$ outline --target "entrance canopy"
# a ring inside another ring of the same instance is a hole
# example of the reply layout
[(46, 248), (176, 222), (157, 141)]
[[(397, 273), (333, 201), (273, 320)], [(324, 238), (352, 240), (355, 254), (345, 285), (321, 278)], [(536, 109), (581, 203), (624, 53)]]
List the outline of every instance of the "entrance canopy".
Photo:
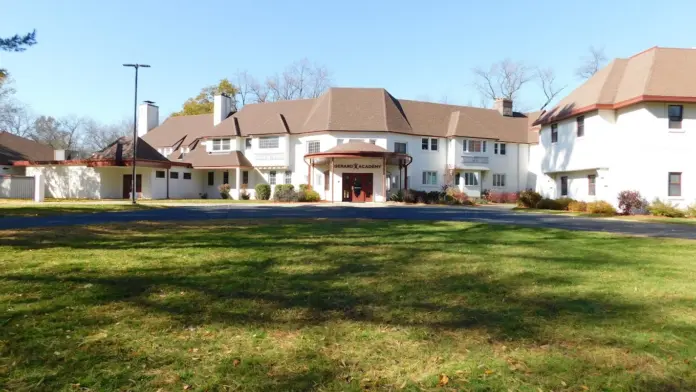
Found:
[(324, 152), (306, 154), (304, 159), (309, 159), (316, 165), (320, 165), (328, 163), (331, 158), (382, 158), (387, 165), (392, 165), (407, 166), (412, 162), (412, 157), (405, 153), (391, 152), (377, 145), (360, 141), (351, 141), (332, 148)]

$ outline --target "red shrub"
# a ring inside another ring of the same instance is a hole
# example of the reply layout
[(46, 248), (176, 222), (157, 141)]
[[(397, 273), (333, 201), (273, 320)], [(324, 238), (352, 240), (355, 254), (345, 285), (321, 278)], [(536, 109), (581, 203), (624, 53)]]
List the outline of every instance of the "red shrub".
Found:
[(486, 198), (489, 202), (496, 203), (516, 203), (518, 199), (517, 193), (511, 192), (507, 192), (489, 191)]

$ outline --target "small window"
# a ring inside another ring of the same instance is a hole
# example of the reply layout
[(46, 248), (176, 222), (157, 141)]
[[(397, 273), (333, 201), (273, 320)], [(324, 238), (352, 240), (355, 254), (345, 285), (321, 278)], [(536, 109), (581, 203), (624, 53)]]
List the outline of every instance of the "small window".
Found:
[(464, 152), (485, 152), (485, 142), (484, 142), (477, 140), (464, 140), (463, 147)]
[(215, 151), (229, 151), (231, 148), (231, 139), (227, 138), (228, 139), (213, 139), (213, 146), (212, 150)]
[(561, 196), (568, 196), (568, 177), (566, 176), (562, 176), (561, 179)]
[(461, 175), (460, 173), (456, 173), (455, 176), (455, 185), (460, 185), (461, 181)]
[(284, 174), (284, 184), (292, 184), (292, 172), (290, 171), (286, 171)]
[(494, 143), (494, 154), (506, 155), (506, 144), (504, 143)]
[(584, 136), (584, 116), (580, 116), (576, 118), (576, 131), (577, 137), (581, 137)]
[(191, 173), (187, 172), (184, 172), (183, 175), (183, 179), (186, 180), (191, 180)]
[(263, 137), (259, 138), (259, 148), (261, 149), (265, 149), (278, 148), (279, 146), (279, 139), (278, 135), (273, 137)]
[(422, 150), (428, 150), (429, 148), (429, 139), (427, 138), (422, 138)]
[(252, 138), (246, 138), (245, 141), (245, 148), (247, 149), (251, 149), (252, 147)]
[(215, 174), (213, 171), (209, 171), (207, 175), (208, 181), (208, 186), (213, 186), (214, 184), (214, 180)]
[(406, 143), (396, 142), (394, 144), (394, 152), (399, 153), (403, 153), (404, 155), (407, 151), (407, 147)]
[(249, 183), (249, 172), (247, 171), (243, 171), (242, 174), (242, 184), (244, 185), (248, 185)]
[(477, 179), (476, 173), (466, 172), (468, 173), (464, 173), (465, 186), (474, 186), (478, 185), (478, 177)]
[(556, 143), (558, 140), (558, 125), (556, 124), (552, 124), (551, 127), (551, 141), (552, 143)]
[(506, 155), (506, 143), (500, 143), (500, 155)]
[(225, 171), (224, 173), (223, 171), (223, 184), (229, 184), (229, 172)]
[(376, 139), (369, 139), (369, 143), (375, 145), (376, 143)]
[(493, 174), (493, 187), (505, 187), (505, 174)]
[(438, 149), (438, 139), (434, 138), (430, 139), (430, 147), (431, 151), (437, 151)]
[(424, 171), (422, 175), (422, 181), (423, 185), (437, 185), (437, 172), (435, 171)]
[(596, 194), (596, 175), (588, 175), (588, 195), (591, 196), (595, 196)]
[(320, 152), (320, 141), (316, 140), (311, 140), (313, 141), (307, 141), (307, 153), (311, 154)]
[(178, 179), (179, 177), (179, 173), (174, 171), (171, 171), (170, 174), (170, 179)]
[(482, 152), (486, 153), (484, 152), (486, 152), (487, 143), (486, 141), (482, 141)]
[(676, 197), (681, 196), (682, 173), (676, 172), (670, 172), (668, 180), (669, 185), (668, 192), (668, 196), (672, 197)]
[(494, 143), (494, 154), (498, 154), (499, 152), (499, 145), (498, 143)]
[(269, 174), (269, 184), (271, 185), (275, 185), (276, 183), (276, 172), (274, 171), (270, 171)]
[(165, 171), (156, 171), (156, 178), (165, 178)]
[(669, 128), (676, 129), (682, 129), (683, 111), (683, 105), (668, 105)]

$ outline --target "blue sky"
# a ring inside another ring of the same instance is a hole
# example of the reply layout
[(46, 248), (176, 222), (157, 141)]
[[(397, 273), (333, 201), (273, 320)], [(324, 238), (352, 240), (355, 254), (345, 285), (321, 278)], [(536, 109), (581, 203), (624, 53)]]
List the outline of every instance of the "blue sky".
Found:
[[(440, 100), (444, 95), (455, 104), (479, 103), (479, 95), (472, 85), (472, 67), (485, 66), (507, 57), (530, 65), (555, 68), (558, 80), (572, 89), (580, 82), (572, 74), (590, 45), (604, 47), (608, 57), (626, 57), (653, 46), (696, 47), (695, 1), (675, 1), (643, 7), (627, 0), (570, 2), (550, 1), (477, 1), (362, 1), (231, 1), (213, 0), (194, 2), (175, 1), (123, 0), (110, 2), (72, 0), (56, 1), (4, 1), (0, 18), (0, 37), (37, 29), (38, 44), (23, 53), (0, 53), (0, 67), (8, 68), (16, 82), (17, 98), (29, 104), (35, 114), (89, 116), (104, 122), (118, 121), (132, 115), (133, 73), (120, 65), (128, 61), (153, 65), (141, 73), (139, 100), (157, 101), (162, 117), (180, 108), (181, 104), (203, 87), (244, 69), (262, 79), (303, 58), (326, 65), (332, 72), (334, 86), (385, 87), (397, 98)], [(526, 105), (535, 108), (542, 100), (540, 89), (530, 83), (521, 96)]]

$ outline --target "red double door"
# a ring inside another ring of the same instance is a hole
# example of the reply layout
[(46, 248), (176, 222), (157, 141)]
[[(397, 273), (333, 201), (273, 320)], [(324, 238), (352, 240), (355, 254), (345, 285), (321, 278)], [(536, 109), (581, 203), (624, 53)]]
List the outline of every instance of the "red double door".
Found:
[(369, 202), (373, 201), (373, 173), (344, 173), (342, 184), (343, 184), (342, 201), (347, 202)]

